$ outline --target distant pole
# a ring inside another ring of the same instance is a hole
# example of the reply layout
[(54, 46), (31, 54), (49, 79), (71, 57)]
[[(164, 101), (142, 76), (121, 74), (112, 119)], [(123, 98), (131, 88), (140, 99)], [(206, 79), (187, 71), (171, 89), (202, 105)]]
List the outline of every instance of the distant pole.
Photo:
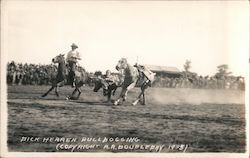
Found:
[(138, 64), (138, 55), (136, 58), (136, 64)]

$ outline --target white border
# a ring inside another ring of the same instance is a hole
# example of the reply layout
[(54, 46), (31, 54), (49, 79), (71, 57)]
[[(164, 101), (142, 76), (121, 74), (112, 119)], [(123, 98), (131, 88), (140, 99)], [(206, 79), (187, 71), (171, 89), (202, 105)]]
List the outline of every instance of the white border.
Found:
[[(0, 86), (1, 94), (0, 98), (1, 102), (1, 139), (0, 157), (7, 158), (14, 158), (16, 157), (21, 158), (25, 158), (32, 157), (41, 158), (46, 157), (51, 158), (64, 157), (62, 158), (71, 157), (91, 157), (89, 158), (98, 157), (106, 158), (113, 157), (117, 157), (121, 158), (130, 157), (142, 158), (146, 157), (150, 158), (161, 157), (167, 157), (171, 158), (175, 157), (194, 158), (202, 157), (207, 158), (219, 158), (223, 157), (228, 158), (244, 158), (249, 157), (249, 70), (244, 81), (246, 82), (245, 99), (246, 131), (247, 143), (246, 148), (247, 152), (245, 153), (187, 153), (176, 153), (178, 154), (170, 153), (98, 153), (70, 153), (40, 152), (8, 152), (7, 145), (7, 112), (8, 114), (7, 107), (7, 97), (6, 74), (7, 53), (6, 55), (4, 51), (6, 51), (9, 49), (4, 47), (6, 44), (3, 38), (6, 33), (7, 26), (3, 23), (1, 23), (1, 59), (0, 63), (1, 65), (1, 82)], [(1, 22), (7, 18), (6, 13), (3, 6), (7, 1), (1, 1)], [(249, 35), (249, 31), (245, 34)], [(248, 40), (249, 42), (249, 37)], [(246, 61), (247, 63), (247, 58)]]

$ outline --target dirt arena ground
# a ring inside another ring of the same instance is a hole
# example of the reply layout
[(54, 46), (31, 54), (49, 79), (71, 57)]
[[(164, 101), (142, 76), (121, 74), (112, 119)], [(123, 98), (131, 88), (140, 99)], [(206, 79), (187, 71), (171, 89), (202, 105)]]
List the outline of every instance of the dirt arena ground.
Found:
[(149, 88), (146, 93), (146, 105), (140, 105), (132, 106), (131, 103), (140, 90), (136, 88), (129, 93), (128, 100), (121, 105), (115, 106), (110, 103), (105, 103), (106, 99), (102, 94), (102, 90), (95, 94), (90, 87), (82, 87), (82, 94), (79, 100), (65, 100), (66, 96), (70, 94), (73, 90), (70, 86), (60, 87), (60, 97), (56, 97), (53, 91), (45, 98), (39, 97), (50, 88), (47, 86), (8, 86), (8, 99), (7, 103), (8, 111), (8, 145), (9, 151), (46, 152), (124, 152), (233, 152), (244, 152), (246, 143), (244, 91), (230, 90), (210, 90), (186, 89)]

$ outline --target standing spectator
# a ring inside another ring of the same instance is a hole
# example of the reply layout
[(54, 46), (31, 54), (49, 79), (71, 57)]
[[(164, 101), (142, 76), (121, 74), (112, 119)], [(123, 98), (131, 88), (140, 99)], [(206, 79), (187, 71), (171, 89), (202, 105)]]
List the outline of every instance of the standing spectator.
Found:
[(16, 71), (16, 81), (18, 85), (21, 85), (23, 80), (24, 73), (23, 66), (22, 64), (18, 64)]
[(8, 65), (8, 69), (7, 67), (8, 71), (7, 78), (8, 83), (12, 83), (10, 84), (14, 85), (16, 81), (16, 71), (17, 67), (14, 61), (13, 61), (9, 64)]

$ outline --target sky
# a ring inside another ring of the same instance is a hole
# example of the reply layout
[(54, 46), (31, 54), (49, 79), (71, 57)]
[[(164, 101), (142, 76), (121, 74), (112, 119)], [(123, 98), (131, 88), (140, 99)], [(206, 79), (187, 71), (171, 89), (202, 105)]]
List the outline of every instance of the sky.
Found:
[(195, 72), (201, 75), (214, 75), (217, 71), (217, 66), (223, 64), (229, 64), (229, 71), (232, 71), (234, 75), (246, 76), (248, 72), (249, 50), (249, 10), (247, 1), (167, 1), (76, 1), (62, 0), (42, 1), (6, 0), (2, 2), (2, 32), (1, 53), (3, 53), (5, 61), (14, 61), (23, 63), (50, 64), (52, 58), (61, 53), (66, 54), (71, 50), (70, 45), (75, 42), (79, 47), (78, 51), (81, 53), (82, 60), (78, 63), (88, 71), (92, 72), (98, 70), (105, 71), (108, 69), (115, 72), (115, 66), (120, 58), (124, 57), (128, 59), (129, 63), (133, 64), (137, 61), (141, 64), (147, 64), (177, 67), (181, 72), (186, 59), (191, 61), (191, 71)]

